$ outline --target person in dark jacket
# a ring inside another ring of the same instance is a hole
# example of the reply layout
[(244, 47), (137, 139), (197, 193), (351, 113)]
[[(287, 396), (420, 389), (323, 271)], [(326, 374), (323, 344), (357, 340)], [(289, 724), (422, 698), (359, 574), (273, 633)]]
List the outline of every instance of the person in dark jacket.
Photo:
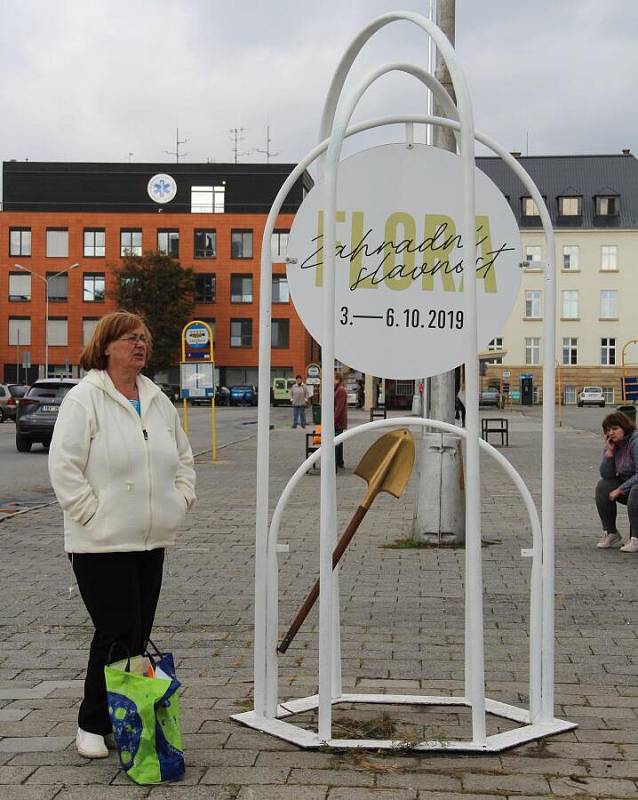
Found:
[(638, 435), (634, 422), (621, 412), (615, 412), (605, 417), (602, 426), (606, 444), (600, 467), (601, 479), (596, 486), (596, 503), (604, 533), (596, 546), (602, 550), (618, 546), (622, 540), (616, 526), (617, 503), (627, 504), (631, 538), (620, 548), (623, 552), (638, 553)]
[[(334, 413), (335, 437), (348, 428), (347, 407), (347, 393), (342, 384), (342, 379), (340, 375), (336, 373), (334, 381)], [(343, 444), (338, 444), (335, 449), (336, 467), (344, 468)]]

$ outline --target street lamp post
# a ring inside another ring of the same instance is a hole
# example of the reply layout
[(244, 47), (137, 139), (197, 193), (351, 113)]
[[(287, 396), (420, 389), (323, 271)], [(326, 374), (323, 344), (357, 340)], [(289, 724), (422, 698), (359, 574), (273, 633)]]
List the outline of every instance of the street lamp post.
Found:
[(48, 367), (49, 363), (48, 358), (49, 339), (48, 334), (49, 306), (49, 281), (78, 267), (79, 263), (76, 262), (66, 268), (52, 275), (45, 277), (20, 264), (14, 263), (16, 268), (27, 272), (45, 283), (45, 374), (44, 378), (48, 378)]

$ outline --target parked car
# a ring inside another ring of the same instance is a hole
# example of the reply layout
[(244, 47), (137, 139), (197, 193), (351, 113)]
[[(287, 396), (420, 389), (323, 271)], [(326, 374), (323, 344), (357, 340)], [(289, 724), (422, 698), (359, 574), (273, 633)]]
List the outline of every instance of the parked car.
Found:
[(28, 385), (18, 384), (0, 384), (0, 423), (4, 422), (6, 418), (16, 420), (17, 403), (20, 397), (24, 396), (29, 387)]
[(578, 407), (582, 407), (585, 405), (597, 405), (604, 409), (605, 405), (605, 397), (602, 388), (597, 386), (590, 386), (588, 387), (584, 387), (578, 396), (577, 403)]
[(488, 406), (493, 406), (499, 408), (501, 407), (501, 396), (499, 390), (496, 388), (490, 387), (480, 392), (479, 399), (479, 405)]
[(230, 405), (257, 405), (257, 388), (253, 385), (238, 385), (230, 388)]
[(290, 389), (296, 381), (294, 378), (278, 377), (273, 379), (271, 391), (271, 401), (273, 406), (284, 405), (290, 405), (291, 399)]
[(75, 379), (63, 378), (38, 379), (19, 400), (16, 421), (16, 449), (21, 452), (29, 452), (34, 442), (41, 442), (46, 448), (50, 443), (59, 408), (63, 398), (79, 381)]

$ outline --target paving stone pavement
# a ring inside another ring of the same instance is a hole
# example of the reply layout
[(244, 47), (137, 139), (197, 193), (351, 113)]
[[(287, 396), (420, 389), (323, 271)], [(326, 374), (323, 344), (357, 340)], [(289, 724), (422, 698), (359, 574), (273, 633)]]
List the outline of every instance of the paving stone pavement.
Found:
[[(564, 426), (557, 431), (556, 582), (556, 715), (580, 724), (574, 731), (493, 756), (308, 752), (235, 723), (229, 715), (250, 707), (252, 682), (255, 437), (222, 449), (218, 464), (198, 463), (199, 501), (171, 554), (157, 617), (155, 639), (175, 653), (182, 688), (183, 730), (188, 770), (183, 783), (157, 787), (135, 787), (120, 770), (115, 756), (90, 764), (76, 754), (73, 739), (91, 626), (77, 593), (68, 599), (70, 569), (62, 548), (62, 514), (54, 504), (2, 522), (0, 686), (0, 800), (200, 800), (430, 800), (518, 798), (635, 798), (638, 794), (638, 643), (636, 639), (636, 556), (594, 549), (599, 534), (593, 494), (601, 443), (596, 435)], [(379, 496), (345, 556), (341, 573), (344, 687), (360, 690), (436, 694), (463, 691), (463, 549), (387, 549), (394, 540), (410, 536), (414, 509), (414, 485), (401, 500)], [(530, 527), (513, 486), (490, 460), (484, 458), (482, 501), (486, 683), (488, 697), (524, 705), (527, 698), (527, 631), (529, 560), (521, 557), (521, 548), (530, 546)], [(280, 558), (281, 626), (283, 630), (317, 574), (319, 473), (307, 475), (288, 509), (280, 537), (291, 549)], [(313, 612), (281, 663), (281, 699), (314, 694), (317, 683), (317, 611)], [(407, 739), (468, 735), (469, 715), (458, 710), (389, 707), (383, 722)], [(502, 451), (522, 473), (538, 502), (540, 498), (540, 425), (538, 419), (510, 413), (510, 447)], [(304, 452), (303, 432), (278, 425), (271, 433), (273, 503)], [(340, 525), (348, 521), (363, 493), (363, 484), (351, 470), (373, 438), (366, 436), (346, 445), (346, 469), (338, 478)], [(379, 710), (356, 707), (335, 711), (336, 731), (379, 722)], [(503, 724), (489, 718), (489, 733)], [(627, 535), (626, 515), (623, 511), (620, 529)]]

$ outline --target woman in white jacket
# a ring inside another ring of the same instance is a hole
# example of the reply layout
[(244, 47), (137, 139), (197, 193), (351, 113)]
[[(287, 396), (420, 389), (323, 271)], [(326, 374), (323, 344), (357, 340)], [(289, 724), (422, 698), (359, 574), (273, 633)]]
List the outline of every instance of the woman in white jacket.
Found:
[(126, 312), (115, 312), (102, 317), (81, 357), (81, 365), (89, 374), (63, 398), (49, 451), (49, 476), (64, 514), (65, 549), (71, 560), (79, 590), (95, 627), (78, 721), (77, 750), (84, 757), (97, 758), (109, 755), (104, 738), (111, 730), (103, 670), (113, 645), (119, 645), (118, 657), (139, 654), (150, 635), (161, 587), (165, 547), (174, 544), (176, 531), (196, 498), (192, 451), (174, 406), (153, 382), (139, 373), (148, 362), (153, 341), (142, 318)]

